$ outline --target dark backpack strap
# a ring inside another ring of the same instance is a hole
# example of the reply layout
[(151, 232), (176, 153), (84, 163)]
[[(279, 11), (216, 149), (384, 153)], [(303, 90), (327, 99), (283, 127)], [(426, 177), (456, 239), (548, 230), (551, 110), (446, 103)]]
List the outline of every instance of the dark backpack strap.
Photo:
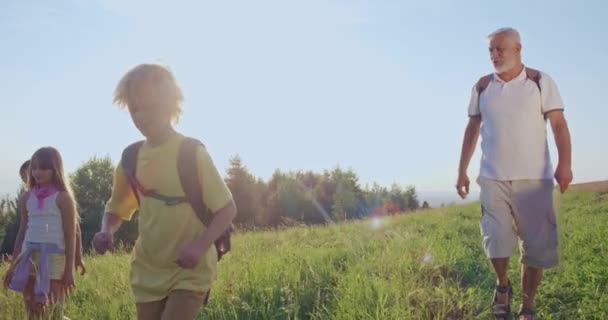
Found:
[[(205, 145), (198, 140), (190, 137), (185, 137), (182, 141), (178, 155), (178, 173), (183, 191), (193, 210), (204, 225), (208, 227), (213, 217), (213, 213), (209, 209), (204, 203), (202, 185), (199, 177), (197, 161), (197, 147)], [(233, 229), (230, 227), (215, 241), (215, 245), (219, 262), (221, 257), (231, 249), (231, 241), (230, 237)]]
[(488, 87), (493, 77), (493, 74), (489, 74), (484, 76), (479, 79), (476, 85), (476, 89), (478, 94), (478, 107), (480, 103), (480, 101), (481, 93)]
[(181, 144), (179, 153), (178, 154), (178, 173), (181, 185), (185, 195), (193, 209), (205, 226), (208, 226), (212, 219), (212, 215), (209, 211), (203, 200), (202, 185), (199, 179), (199, 176), (197, 162), (197, 146), (204, 146), (201, 142), (193, 138), (185, 137)]
[[(478, 81), (476, 85), (476, 88), (479, 96), (481, 94), (489, 85), (493, 76), (493, 74), (488, 74), (488, 75), (481, 77)], [(526, 72), (527, 78), (535, 82), (540, 91), (541, 88), (540, 85), (541, 74), (538, 70), (532, 68), (526, 67)]]
[(489, 74), (484, 76), (479, 79), (476, 85), (476, 89), (478, 94), (479, 97), (483, 91), (488, 87), (493, 77), (493, 74)]
[(130, 186), (136, 198), (139, 206), (140, 200), (138, 190), (136, 182), (136, 175), (137, 159), (139, 150), (144, 142), (144, 140), (133, 143), (123, 150), (121, 158), (120, 164), (123, 168)]
[[(490, 84), (490, 82), (494, 76), (493, 74), (489, 74), (479, 78), (479, 79), (475, 85), (475, 87), (477, 90), (477, 107), (479, 107), (479, 103), (481, 100), (481, 93), (486, 89), (487, 89)], [(479, 115), (481, 118), (481, 113)]]
[(526, 70), (527, 78), (535, 82), (540, 92), (541, 88), (540, 84), (541, 74), (539, 70), (538, 72), (538, 70), (526, 67)]
[(542, 107), (542, 92), (540, 84), (541, 74), (538, 70), (526, 67), (526, 73), (527, 79), (531, 80), (535, 82), (538, 88), (541, 95), (541, 109), (540, 113), (543, 114)]

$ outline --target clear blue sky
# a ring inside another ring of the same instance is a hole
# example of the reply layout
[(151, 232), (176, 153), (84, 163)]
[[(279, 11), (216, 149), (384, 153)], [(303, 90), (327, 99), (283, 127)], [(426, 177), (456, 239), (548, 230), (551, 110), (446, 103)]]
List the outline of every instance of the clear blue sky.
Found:
[[(18, 167), (38, 146), (55, 145), (63, 154), (68, 172), (93, 156), (109, 155), (116, 161), (125, 145), (141, 137), (126, 114), (111, 104), (112, 91), (120, 77), (132, 66), (144, 62), (162, 62), (172, 67), (186, 95), (185, 111), (177, 129), (205, 141), (219, 168), (224, 172), (232, 155), (239, 154), (252, 173), (267, 179), (276, 168), (322, 170), (339, 165), (353, 168), (364, 182), (413, 184), (421, 191), (453, 191), (470, 88), (481, 75), (492, 72), (485, 35), (499, 27), (511, 26), (521, 30), (524, 64), (547, 71), (557, 82), (565, 104), (572, 135), (575, 182), (608, 178), (607, 118), (608, 84), (607, 2), (603, 1), (514, 1), (508, 2), (462, 1), (218, 1), (166, 2), (114, 0), (59, 0), (53, 1), (5, 0), (0, 3), (0, 88), (2, 123), (0, 127), (0, 193), (13, 193), (18, 185)], [(470, 170), (472, 180), (477, 174), (480, 152), (478, 148)], [(548, 130), (552, 154), (556, 156), (552, 133)]]

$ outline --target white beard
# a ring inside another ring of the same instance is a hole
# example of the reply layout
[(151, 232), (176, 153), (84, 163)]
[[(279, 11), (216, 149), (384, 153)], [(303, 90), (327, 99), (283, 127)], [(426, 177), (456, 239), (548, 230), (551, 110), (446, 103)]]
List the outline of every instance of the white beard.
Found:
[(511, 61), (513, 62), (505, 62), (503, 65), (499, 66), (494, 66), (495, 71), (500, 74), (508, 71), (515, 67), (515, 61)]

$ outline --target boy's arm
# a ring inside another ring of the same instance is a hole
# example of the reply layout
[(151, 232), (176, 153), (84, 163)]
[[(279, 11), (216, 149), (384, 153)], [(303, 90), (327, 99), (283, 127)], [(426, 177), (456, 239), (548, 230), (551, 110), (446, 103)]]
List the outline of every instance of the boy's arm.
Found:
[(101, 232), (106, 233), (113, 235), (119, 228), (122, 224), (124, 220), (120, 217), (116, 215), (111, 212), (105, 212), (102, 221)]
[(199, 180), (202, 184), (202, 195), (204, 203), (214, 214), (213, 218), (201, 236), (182, 248), (178, 255), (177, 263), (184, 268), (192, 268), (196, 266), (201, 256), (205, 254), (213, 245), (214, 243), (230, 226), (237, 214), (237, 208), (232, 196), (231, 192), (215, 166), (211, 158), (204, 147), (197, 149), (197, 161)]
[(190, 269), (197, 266), (202, 256), (213, 246), (215, 241), (228, 229), (237, 213), (236, 205), (232, 199), (226, 206), (215, 212), (214, 216), (208, 227), (202, 235), (186, 245), (178, 252), (178, 256), (176, 263), (183, 268)]
[(105, 212), (102, 219), (102, 223), (101, 230), (94, 235), (93, 242), (93, 246), (96, 252), (102, 254), (113, 247), (113, 236), (116, 231), (122, 225), (123, 219), (114, 214), (110, 212)]
[(113, 181), (112, 194), (105, 207), (105, 212), (102, 219), (101, 230), (93, 237), (93, 244), (96, 251), (102, 254), (113, 246), (113, 235), (123, 223), (123, 221), (131, 219), (138, 206), (137, 200), (128, 182), (121, 165), (117, 165), (114, 174)]
[(207, 207), (213, 214), (214, 217), (207, 227), (205, 234), (209, 233), (209, 236), (203, 235), (202, 238), (208, 237), (212, 243), (226, 230), (228, 229), (237, 214), (237, 209), (231, 192), (219, 171), (216, 167), (211, 157), (205, 148), (202, 147), (197, 150), (197, 165), (199, 169), (199, 179), (202, 185), (202, 195), (203, 201)]
[(124, 221), (130, 220), (138, 207), (137, 199), (129, 183), (125, 172), (120, 164), (116, 166), (113, 179), (112, 193), (105, 207), (105, 212), (102, 221), (101, 232), (107, 232), (113, 234), (117, 231)]
[(29, 192), (24, 192), (19, 199), (18, 204), (18, 209), (20, 217), (19, 216), (20, 222), (18, 232), (16, 237), (12, 254), (15, 260), (21, 253), (25, 235), (25, 232), (27, 228), (28, 220), (28, 214), (27, 209), (25, 204), (27, 199), (29, 195)]
[(237, 214), (237, 210), (235, 202), (231, 199), (226, 206), (215, 212), (212, 220), (204, 233), (197, 239), (198, 245), (202, 250), (204, 252), (208, 251), (214, 243), (231, 225), (233, 221)]

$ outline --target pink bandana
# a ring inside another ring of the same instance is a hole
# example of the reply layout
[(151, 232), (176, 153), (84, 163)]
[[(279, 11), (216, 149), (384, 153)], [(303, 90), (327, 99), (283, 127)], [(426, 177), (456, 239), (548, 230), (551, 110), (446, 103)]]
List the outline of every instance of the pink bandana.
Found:
[(37, 186), (34, 187), (33, 192), (37, 199), (37, 203), (38, 209), (42, 209), (44, 204), (44, 200), (45, 198), (54, 194), (58, 192), (57, 188), (56, 187), (52, 185), (48, 185), (43, 187)]

